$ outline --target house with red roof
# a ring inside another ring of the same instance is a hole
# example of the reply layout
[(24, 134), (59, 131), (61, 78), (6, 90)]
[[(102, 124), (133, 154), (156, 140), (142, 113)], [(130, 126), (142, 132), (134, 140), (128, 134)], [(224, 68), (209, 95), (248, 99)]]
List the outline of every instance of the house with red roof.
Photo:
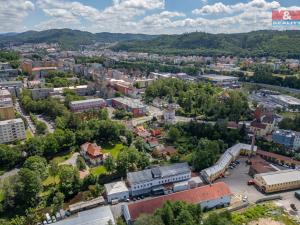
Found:
[(140, 215), (145, 214), (151, 214), (155, 212), (155, 210), (163, 206), (164, 202), (169, 201), (183, 201), (192, 204), (199, 204), (202, 209), (210, 209), (216, 207), (221, 207), (228, 206), (230, 203), (232, 194), (228, 186), (223, 182), (219, 182), (213, 184), (195, 188), (184, 191), (178, 192), (171, 194), (144, 200), (143, 200), (125, 205), (122, 206), (122, 212), (127, 224), (132, 224)]
[(89, 162), (92, 166), (96, 166), (102, 163), (103, 161), (107, 156), (107, 154), (104, 154), (101, 147), (94, 143), (87, 142), (87, 143), (81, 145), (80, 148), (80, 153), (85, 160)]

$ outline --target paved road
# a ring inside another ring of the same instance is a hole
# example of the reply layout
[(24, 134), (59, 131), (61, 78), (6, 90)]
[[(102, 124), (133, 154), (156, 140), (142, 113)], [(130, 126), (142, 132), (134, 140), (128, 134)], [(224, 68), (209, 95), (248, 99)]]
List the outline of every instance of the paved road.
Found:
[(34, 134), (36, 133), (36, 129), (29, 115), (27, 115), (23, 109), (21, 107), (19, 101), (19, 99), (17, 99), (15, 103), (15, 108), (18, 113), (23, 117), (26, 119), (28, 126), (32, 133)]
[(51, 124), (52, 123), (47, 120), (41, 115), (37, 115), (37, 119), (40, 120), (40, 121), (45, 123), (47, 127), (48, 131), (48, 132), (53, 133), (54, 131), (54, 126)]
[(15, 168), (16, 169), (13, 169), (4, 173), (4, 174), (0, 176), (0, 180), (2, 180), (8, 177), (16, 175), (18, 173), (19, 169)]
[(67, 160), (59, 164), (61, 165), (65, 164), (69, 164), (75, 167), (76, 166), (76, 162), (77, 158), (79, 155), (79, 153), (77, 152), (75, 153), (71, 156), (72, 157)]

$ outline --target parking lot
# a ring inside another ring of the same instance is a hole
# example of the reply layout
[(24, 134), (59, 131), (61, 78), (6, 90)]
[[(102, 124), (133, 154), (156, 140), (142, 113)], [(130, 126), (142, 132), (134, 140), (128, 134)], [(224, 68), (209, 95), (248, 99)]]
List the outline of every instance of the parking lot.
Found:
[[(254, 185), (248, 185), (247, 182), (253, 178), (248, 175), (249, 167), (246, 163), (247, 158), (240, 158), (239, 161), (241, 163), (232, 169), (229, 169), (224, 178), (217, 180), (222, 181), (226, 183), (230, 188), (230, 189), (233, 194), (232, 202), (241, 202), (243, 197), (247, 195), (249, 203), (253, 203), (258, 200), (262, 198), (271, 196), (278, 195), (282, 196), (282, 200), (278, 200), (274, 201), (276, 205), (277, 204), (284, 207), (290, 214), (297, 217), (297, 219), (300, 215), (299, 211), (296, 212), (292, 210), (290, 204), (295, 204), (296, 208), (300, 211), (300, 201), (294, 196), (295, 190), (288, 191), (271, 194), (266, 195), (257, 190)], [(285, 167), (281, 169), (286, 169)], [(282, 167), (276, 167), (281, 168)]]

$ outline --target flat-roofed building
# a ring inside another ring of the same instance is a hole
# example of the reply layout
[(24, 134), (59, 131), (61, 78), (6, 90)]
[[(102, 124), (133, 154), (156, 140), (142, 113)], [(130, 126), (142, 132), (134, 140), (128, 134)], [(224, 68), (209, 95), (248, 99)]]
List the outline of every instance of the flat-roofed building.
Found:
[(161, 166), (163, 167), (158, 166), (153, 168), (140, 171), (127, 173), (127, 183), (129, 187), (130, 193), (132, 196), (136, 196), (148, 194), (152, 192), (163, 193), (165, 190), (163, 185), (174, 183), (191, 179), (191, 171), (187, 163), (178, 163), (165, 166)]
[(76, 101), (72, 101), (70, 104), (70, 108), (72, 112), (82, 112), (90, 110), (98, 110), (106, 106), (106, 102), (104, 99), (100, 98), (94, 98), (96, 99), (91, 99)]
[(26, 138), (25, 131), (25, 126), (23, 121), (21, 118), (17, 118), (17, 119), (6, 120), (4, 121), (0, 121), (0, 143), (7, 143), (12, 142), (18, 140), (22, 140)]
[(111, 210), (109, 206), (101, 206), (103, 207), (99, 207), (85, 211), (80, 212), (77, 214), (66, 219), (56, 222), (55, 225), (105, 225), (110, 224), (114, 225), (115, 221)]
[(5, 120), (14, 119), (15, 117), (15, 113), (12, 99), (11, 97), (1, 98), (0, 96), (0, 120)]
[(280, 105), (282, 105), (286, 110), (291, 111), (300, 111), (300, 99), (287, 95), (270, 95), (270, 97), (272, 100)]
[(254, 177), (254, 181), (256, 185), (262, 192), (267, 193), (271, 193), (275, 192), (288, 190), (293, 189), (300, 188), (300, 171), (298, 170), (283, 170), (279, 171), (267, 173), (257, 174)]
[(138, 99), (134, 99), (126, 97), (120, 97), (116, 98), (113, 98), (112, 101), (112, 106), (116, 108), (123, 109), (124, 109), (133, 114), (133, 117), (137, 117), (144, 116), (147, 112), (147, 107)]
[(207, 75), (203, 75), (199, 76), (199, 79), (202, 80), (212, 83), (216, 85), (224, 87), (226, 86), (230, 86), (238, 83), (239, 78), (238, 77), (228, 76), (212, 74), (205, 74)]
[(110, 204), (112, 201), (122, 201), (128, 199), (129, 199), (129, 190), (126, 185), (124, 181), (117, 181), (119, 182), (108, 183), (104, 185), (106, 193), (107, 199), (107, 200)]
[(219, 182), (213, 184), (174, 193), (173, 194), (165, 195), (159, 197), (148, 199), (122, 206), (122, 212), (124, 217), (127, 224), (133, 224), (138, 217), (143, 214), (150, 214), (154, 213), (156, 209), (161, 208), (165, 201), (182, 201), (186, 202), (190, 204), (200, 205), (202, 209), (210, 209), (216, 207), (222, 207), (230, 205), (231, 200), (231, 196), (232, 194), (228, 186), (223, 182)]
[(11, 98), (11, 93), (6, 89), (0, 89), (0, 99), (5, 98)]
[(251, 145), (240, 143), (237, 144), (227, 149), (225, 152), (214, 165), (201, 171), (201, 174), (205, 181), (209, 183), (224, 175), (226, 170), (227, 170), (231, 162), (235, 161), (238, 157), (240, 155), (244, 155), (255, 154), (257, 150), (257, 146), (253, 146), (253, 150)]

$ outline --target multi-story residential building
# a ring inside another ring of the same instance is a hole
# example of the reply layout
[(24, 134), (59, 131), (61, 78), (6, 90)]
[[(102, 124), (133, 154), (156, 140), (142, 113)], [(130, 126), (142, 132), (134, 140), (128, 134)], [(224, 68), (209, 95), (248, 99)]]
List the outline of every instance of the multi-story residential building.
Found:
[(126, 97), (119, 97), (117, 98), (113, 98), (111, 103), (113, 107), (121, 109), (124, 109), (132, 113), (133, 115), (133, 117), (137, 117), (144, 116), (147, 112), (147, 107), (139, 100)]
[(0, 98), (0, 120), (5, 120), (14, 119), (15, 117), (14, 107), (13, 104), (11, 96), (6, 98)]
[(80, 153), (84, 159), (88, 161), (92, 166), (96, 166), (102, 163), (104, 159), (108, 156), (107, 154), (103, 153), (102, 148), (95, 143), (91, 143), (87, 142), (87, 143), (81, 145), (80, 148)]
[(11, 93), (6, 89), (0, 89), (0, 99), (5, 98), (11, 98)]
[(22, 87), (23, 87), (23, 85), (22, 81), (2, 81), (4, 82), (0, 82), (0, 89), (6, 89), (12, 94), (10, 95), (17, 96), (18, 96)]
[(4, 121), (0, 121), (0, 143), (7, 143), (12, 142), (17, 140), (21, 140), (26, 138), (25, 131), (25, 126), (23, 121), (21, 118), (17, 118), (17, 119), (6, 120)]
[(298, 170), (282, 170), (280, 171), (272, 172), (268, 173), (256, 174), (254, 177), (254, 181), (255, 183), (261, 191), (265, 193), (269, 193), (288, 190), (293, 189), (300, 188), (300, 171)]
[(98, 110), (106, 106), (106, 101), (103, 99), (99, 98), (95, 98), (95, 99), (82, 100), (78, 101), (72, 101), (70, 104), (70, 108), (72, 112), (82, 112), (90, 110)]
[(178, 163), (176, 164), (172, 164), (167, 166), (159, 167), (155, 167), (136, 172), (131, 172), (127, 174), (127, 183), (129, 187), (130, 195), (135, 196), (143, 195), (153, 193), (163, 193), (166, 191), (163, 185), (169, 184), (170, 183), (174, 183), (191, 179), (191, 171), (187, 163)]

